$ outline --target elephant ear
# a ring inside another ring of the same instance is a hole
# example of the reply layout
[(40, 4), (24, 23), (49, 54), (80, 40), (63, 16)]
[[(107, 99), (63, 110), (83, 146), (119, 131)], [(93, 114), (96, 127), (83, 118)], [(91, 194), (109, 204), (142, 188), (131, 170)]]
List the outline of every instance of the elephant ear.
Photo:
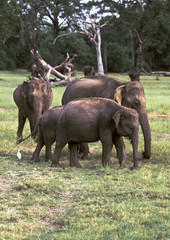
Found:
[(24, 98), (27, 98), (28, 94), (28, 88), (29, 90), (28, 82), (24, 81), (21, 87), (21, 93)]
[(121, 85), (123, 86), (119, 86), (117, 89), (116, 87), (116, 91), (114, 95), (114, 100), (120, 105), (121, 105), (122, 99), (122, 95), (125, 90), (125, 85)]
[(122, 110), (119, 110), (114, 114), (113, 119), (115, 123), (116, 127), (117, 128), (119, 124), (121, 115), (122, 115)]

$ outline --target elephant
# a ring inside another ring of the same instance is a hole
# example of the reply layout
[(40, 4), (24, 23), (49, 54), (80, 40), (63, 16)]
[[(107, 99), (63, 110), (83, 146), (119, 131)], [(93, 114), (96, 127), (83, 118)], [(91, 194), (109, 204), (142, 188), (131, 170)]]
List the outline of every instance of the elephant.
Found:
[(151, 132), (147, 114), (146, 105), (146, 99), (143, 87), (141, 83), (137, 81), (129, 82), (120, 81), (119, 79), (106, 76), (96, 76), (94, 77), (88, 77), (77, 79), (69, 84), (65, 90), (62, 99), (62, 103), (64, 105), (72, 100), (77, 98), (98, 97), (113, 99), (123, 106), (134, 109), (138, 112), (140, 124), (142, 128), (144, 139), (144, 148), (143, 157), (149, 159), (151, 156)]
[(95, 70), (93, 66), (86, 65), (84, 68), (84, 76), (94, 76), (95, 74)]
[[(19, 111), (18, 116), (18, 124), (17, 139), (21, 138), (22, 140), (22, 134), (26, 119), (27, 118), (28, 118), (31, 132), (33, 131), (40, 116), (50, 107), (52, 100), (53, 96), (51, 88), (49, 83), (42, 79), (37, 79), (39, 78), (32, 77), (29, 81), (25, 81), (20, 85), (16, 88), (13, 94), (13, 98), (17, 106)], [(37, 131), (33, 136), (33, 138), (37, 138)]]
[(76, 154), (77, 150), (77, 144), (82, 142), (86, 143), (91, 142), (95, 142), (100, 140), (102, 144), (102, 164), (105, 168), (109, 164), (111, 152), (113, 144), (115, 145), (119, 161), (120, 167), (126, 167), (126, 161), (125, 148), (122, 137), (123, 136), (129, 137), (132, 143), (133, 149), (133, 161), (134, 163), (132, 169), (138, 169), (138, 137), (139, 117), (137, 112), (133, 109), (127, 108), (118, 104), (114, 101), (110, 99), (101, 98), (97, 97), (92, 98), (87, 98), (77, 99), (67, 103), (61, 112), (59, 116), (56, 137), (56, 142), (55, 149), (52, 162), (52, 167), (56, 167), (60, 166), (59, 162), (60, 158), (60, 154), (63, 147), (69, 142), (70, 144), (70, 162), (74, 162), (78, 163), (78, 159)]
[[(32, 156), (32, 158), (35, 162), (39, 162), (39, 155), (42, 148), (45, 144), (45, 161), (47, 162), (51, 160), (51, 147), (54, 142), (55, 142), (56, 138), (56, 133), (59, 115), (64, 106), (58, 106), (47, 110), (40, 118), (37, 123), (35, 128), (31, 134), (25, 138), (24, 139), (20, 139), (17, 141), (17, 145), (18, 144), (24, 141), (34, 134), (34, 132), (38, 130), (38, 134), (37, 145), (34, 152)], [(81, 159), (83, 159), (87, 157), (89, 152), (88, 145), (85, 145), (84, 143), (83, 150), (80, 152), (84, 154), (81, 157)]]

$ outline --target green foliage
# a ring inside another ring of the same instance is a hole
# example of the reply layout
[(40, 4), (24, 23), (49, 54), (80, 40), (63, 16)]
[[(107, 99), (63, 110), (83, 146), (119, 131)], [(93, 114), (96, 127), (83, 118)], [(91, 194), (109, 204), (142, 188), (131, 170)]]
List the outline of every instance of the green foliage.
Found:
[(110, 42), (107, 47), (108, 51), (108, 71), (111, 72), (125, 72), (129, 70), (131, 66), (131, 61), (129, 57), (129, 52), (127, 47), (124, 47), (118, 43), (112, 43)]
[(146, 39), (144, 43), (144, 58), (147, 63), (150, 67), (150, 69), (154, 70), (161, 69), (167, 69), (168, 71), (170, 64), (170, 57), (169, 53), (170, 45), (169, 40), (170, 32), (170, 28), (169, 24), (163, 24), (161, 21), (160, 23), (156, 25), (150, 34)]
[(91, 44), (89, 44), (89, 41), (84, 37), (78, 34), (72, 34), (65, 37), (59, 39), (59, 43), (60, 49), (59, 48), (60, 59), (59, 57), (60, 61), (58, 62), (63, 62), (66, 57), (66, 53), (68, 52), (72, 57), (75, 53), (77, 56), (74, 62), (76, 66), (79, 69), (84, 69), (82, 68), (86, 65), (91, 65), (96, 66), (96, 58), (95, 47)]
[[(61, 2), (44, 0), (42, 1), (25, 0), (21, 1), (9, 0), (0, 0), (0, 56), (1, 60), (0, 65), (0, 70), (10, 70), (18, 68), (25, 68), (29, 69), (31, 64), (30, 49), (38, 49), (45, 60), (51, 65), (56, 65), (60, 63), (65, 59), (67, 52), (71, 55), (77, 54), (77, 59), (75, 62), (76, 68), (81, 69), (87, 64), (96, 66), (96, 57), (95, 48), (87, 38), (80, 35), (71, 35), (58, 39), (58, 46), (53, 44), (54, 39), (61, 34), (71, 31), (74, 32), (76, 29), (73, 21), (69, 22), (69, 17), (81, 17), (84, 15), (94, 19), (98, 15), (90, 14), (90, 10), (95, 6), (99, 9), (99, 14), (102, 16), (101, 23), (102, 24), (109, 20), (109, 25), (101, 30), (102, 43), (108, 43), (107, 55), (107, 59), (109, 71), (122, 72), (130, 70), (132, 58), (130, 53), (131, 49), (129, 31), (133, 32), (134, 40), (138, 39), (138, 33), (143, 41), (143, 53), (146, 71), (155, 70), (169, 70), (170, 63), (169, 48), (170, 50), (169, 39), (170, 32), (169, 21), (169, 10), (170, 8), (168, 0), (142, 1), (113, 1), (109, 0), (105, 1), (89, 1), (82, 5), (80, 1), (76, 0), (73, 1), (67, 0)], [(109, 16), (104, 17), (103, 12), (109, 12)], [(55, 64), (54, 62), (58, 57), (58, 62)]]
[[(101, 145), (99, 142), (90, 144), (90, 153), (89, 160), (81, 161), (83, 169), (69, 168), (69, 155), (67, 147), (63, 149), (61, 159), (62, 168), (51, 168), (49, 163), (44, 162), (44, 149), (40, 154), (41, 162), (36, 164), (31, 160), (31, 156), (35, 148), (36, 144), (31, 138), (19, 145), (15, 145), (18, 120), (18, 111), (12, 96), (14, 89), (26, 79), (29, 73), (24, 71), (17, 72), (0, 72), (0, 139), (1, 143), (0, 148), (0, 213), (0, 239), (14, 239), (19, 240), (23, 239), (34, 240), (41, 239), (46, 240), (50, 239), (65, 240), (108, 240), (131, 239), (138, 240), (169, 239), (169, 170), (168, 166), (170, 159), (170, 151), (169, 147), (170, 143), (170, 111), (169, 107), (170, 103), (169, 97), (170, 93), (170, 78), (160, 77), (158, 82), (153, 76), (142, 76), (141, 81), (144, 87), (147, 100), (147, 107), (152, 135), (152, 156), (150, 160), (146, 160), (142, 159), (143, 139), (141, 128), (139, 132), (139, 170), (133, 171), (126, 169), (120, 170), (115, 150), (113, 148), (111, 159), (111, 166), (105, 169), (101, 165)], [(60, 105), (62, 95), (66, 87), (57, 87), (52, 89), (54, 95), (52, 106)], [(128, 163), (132, 165), (132, 151), (130, 142), (125, 139), (126, 151), (128, 158)], [(130, 80), (127, 75), (114, 74), (114, 76), (126, 81)], [(23, 135), (27, 136), (30, 130), (27, 122)], [(18, 149), (21, 150), (22, 157), (19, 161), (16, 156)], [(81, 77), (84, 73), (77, 73), (77, 77)]]

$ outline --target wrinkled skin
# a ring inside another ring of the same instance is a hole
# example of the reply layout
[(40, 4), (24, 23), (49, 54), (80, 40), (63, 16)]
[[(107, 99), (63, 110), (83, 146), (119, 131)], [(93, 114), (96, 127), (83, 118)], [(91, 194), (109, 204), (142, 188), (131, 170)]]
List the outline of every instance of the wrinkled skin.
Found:
[(72, 100), (77, 98), (88, 97), (102, 97), (116, 100), (120, 104), (129, 108), (133, 108), (138, 112), (140, 124), (142, 128), (144, 139), (144, 147), (143, 158), (151, 158), (151, 132), (147, 114), (146, 107), (146, 99), (143, 87), (140, 82), (135, 81), (131, 82), (124, 82), (119, 80), (115, 78), (111, 78), (106, 76), (98, 76), (88, 78), (90, 77), (75, 80), (69, 84), (65, 91), (63, 95), (62, 102), (64, 105)]
[[(32, 159), (37, 162), (39, 162), (39, 154), (43, 146), (45, 145), (45, 161), (49, 161), (52, 160), (51, 157), (51, 147), (54, 142), (55, 142), (56, 138), (56, 133), (59, 115), (64, 106), (57, 106), (59, 107), (55, 107), (48, 110), (43, 114), (39, 120), (37, 125), (38, 129), (38, 136), (37, 145), (35, 150), (32, 156)], [(89, 150), (90, 149), (84, 149), (82, 159), (86, 158), (88, 154)]]
[(84, 67), (84, 76), (94, 76), (95, 74), (95, 70), (93, 66), (90, 66), (88, 65)]
[(81, 142), (95, 142), (99, 140), (102, 142), (102, 163), (104, 167), (109, 165), (110, 157), (113, 144), (115, 145), (117, 152), (118, 160), (119, 158), (120, 167), (126, 167), (126, 159), (124, 145), (121, 135), (122, 136), (130, 137), (128, 138), (132, 141), (133, 151), (133, 159), (134, 163), (133, 168), (136, 169), (138, 168), (138, 163), (137, 159), (138, 155), (138, 134), (139, 118), (137, 112), (133, 109), (123, 107), (118, 104), (114, 101), (109, 99), (99, 98), (85, 98), (83, 99), (78, 99), (70, 102), (64, 107), (59, 116), (56, 139), (56, 144), (52, 164), (55, 167), (59, 166), (60, 153), (63, 147), (69, 142), (70, 144), (70, 162), (74, 163), (78, 163), (77, 154), (76, 156), (77, 148), (77, 144)]
[[(26, 119), (27, 117), (28, 119), (30, 124), (30, 128), (31, 132), (33, 131), (40, 116), (50, 107), (52, 100), (52, 91), (50, 85), (50, 84), (43, 80), (42, 79), (32, 78), (31, 80), (27, 81), (25, 81), (14, 90), (13, 97), (15, 102), (17, 106), (19, 111), (18, 116), (18, 124), (17, 139), (22, 138), (22, 134)], [(37, 135), (37, 131), (33, 137), (35, 138)]]

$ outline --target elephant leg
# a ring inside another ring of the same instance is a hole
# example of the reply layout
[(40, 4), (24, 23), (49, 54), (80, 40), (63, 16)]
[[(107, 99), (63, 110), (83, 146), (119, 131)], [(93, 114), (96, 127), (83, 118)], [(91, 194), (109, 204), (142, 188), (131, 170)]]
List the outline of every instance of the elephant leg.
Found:
[(45, 161), (47, 162), (51, 160), (51, 143), (49, 143), (45, 145), (46, 149), (45, 154)]
[(26, 116), (25, 118), (19, 109), (18, 120), (18, 128), (17, 135), (17, 139), (22, 138), (22, 134), (26, 119)]
[(100, 138), (102, 145), (102, 164), (104, 167), (108, 166), (110, 161), (111, 151), (113, 146), (112, 139), (112, 135), (110, 130), (107, 130), (101, 129), (100, 134)]
[(77, 143), (69, 142), (70, 157), (70, 167), (73, 167), (74, 166), (78, 168), (82, 168), (82, 167), (78, 160), (77, 155), (77, 151), (78, 145)]
[(113, 146), (112, 142), (108, 141), (110, 142), (106, 141), (102, 141), (102, 164), (104, 167), (109, 166), (110, 161), (111, 151)]
[(64, 147), (67, 143), (68, 142), (64, 142), (56, 141), (56, 143), (54, 153), (52, 160), (51, 168), (52, 167), (60, 167), (60, 162), (59, 164), (60, 156), (61, 152)]
[(88, 158), (89, 150), (89, 148), (87, 143), (80, 143), (79, 146), (80, 144), (80, 148), (79, 153), (83, 153), (83, 155), (81, 157), (82, 161), (83, 160)]
[(122, 137), (118, 135), (116, 136), (114, 136), (113, 141), (114, 144), (117, 152), (117, 156), (119, 160), (119, 163), (121, 168), (125, 168), (126, 166), (126, 158), (125, 149), (125, 145)]
[(36, 162), (40, 162), (39, 155), (41, 150), (44, 145), (44, 143), (41, 139), (40, 141), (38, 141), (36, 148), (32, 156), (32, 159)]

